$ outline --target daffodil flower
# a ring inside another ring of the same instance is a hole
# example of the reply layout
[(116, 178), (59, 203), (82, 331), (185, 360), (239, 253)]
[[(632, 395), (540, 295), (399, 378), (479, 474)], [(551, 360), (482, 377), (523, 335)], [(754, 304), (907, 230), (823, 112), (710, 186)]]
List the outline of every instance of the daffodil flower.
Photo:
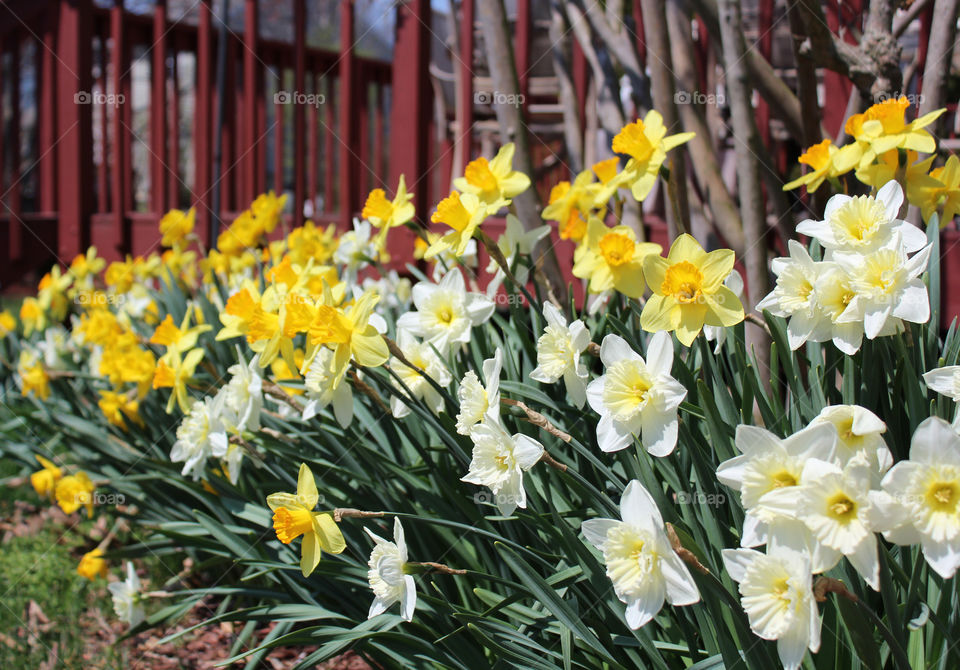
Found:
[(284, 544), (288, 544), (298, 537), (303, 537), (301, 551), (301, 570), (304, 577), (309, 576), (319, 563), (323, 551), (333, 554), (340, 554), (346, 547), (344, 539), (332, 515), (326, 512), (314, 512), (319, 496), (313, 474), (307, 464), (300, 464), (296, 494), (276, 493), (267, 496), (267, 504), (273, 512), (273, 526), (279, 540)]
[(689, 347), (704, 326), (729, 327), (744, 320), (743, 306), (736, 294), (722, 283), (733, 269), (735, 253), (725, 248), (707, 253), (692, 236), (683, 233), (672, 243), (667, 259), (655, 254), (644, 258), (644, 272), (653, 293), (644, 306), (641, 316), (641, 327), (649, 332), (664, 331), (675, 331), (681, 343)]
[(197, 366), (204, 357), (204, 350), (200, 347), (189, 350), (183, 358), (176, 349), (172, 349), (158, 361), (153, 380), (153, 389), (171, 388), (171, 393), (166, 406), (166, 413), (171, 413), (176, 403), (182, 412), (186, 414), (190, 406), (186, 384), (193, 375)]
[[(923, 374), (923, 379), (927, 388), (950, 398), (956, 403), (960, 403), (960, 366), (955, 365), (953, 366), (945, 366), (931, 370)], [(960, 404), (958, 404), (953, 423), (954, 429), (960, 431)]]
[(413, 197), (412, 193), (407, 193), (404, 176), (400, 175), (396, 194), (392, 201), (387, 200), (385, 193), (382, 189), (377, 188), (372, 190), (368, 196), (360, 215), (380, 230), (377, 236), (377, 246), (382, 247), (390, 229), (403, 225), (413, 219), (415, 212), (414, 206), (410, 201)]
[(576, 278), (589, 279), (589, 293), (601, 293), (614, 289), (631, 298), (638, 298), (643, 295), (646, 285), (644, 278), (644, 258), (658, 254), (663, 250), (659, 244), (637, 241), (635, 232), (629, 227), (624, 225), (609, 228), (599, 218), (591, 217), (587, 224), (587, 229), (583, 242), (575, 254), (575, 261), (572, 272)]
[(672, 341), (668, 333), (661, 331), (652, 336), (648, 343), (646, 360), (631, 349), (623, 338), (611, 334), (604, 337), (600, 349), (600, 357), (604, 366), (604, 374), (591, 382), (587, 388), (587, 399), (592, 409), (601, 416), (597, 429), (598, 445), (603, 452), (614, 452), (625, 448), (638, 436), (645, 449), (654, 456), (666, 456), (674, 451), (678, 436), (678, 408), (688, 391), (670, 375), (674, 354)]
[(722, 554), (727, 573), (739, 584), (741, 601), (753, 632), (763, 639), (777, 641), (778, 654), (785, 670), (797, 670), (802, 663), (807, 649), (815, 653), (820, 647), (821, 624), (813, 589), (809, 555), (786, 546), (777, 546), (765, 554), (749, 549), (723, 549)]
[[(797, 498), (805, 463), (811, 458), (832, 463), (836, 451), (837, 431), (832, 423), (819, 423), (810, 426), (782, 440), (768, 430), (756, 426), (740, 425), (736, 428), (735, 445), (741, 454), (721, 463), (717, 470), (717, 477), (721, 483), (739, 491), (742, 505), (746, 511), (741, 538), (741, 546), (752, 547), (767, 543), (768, 526), (783, 516), (780, 511), (784, 506), (782, 490), (789, 489), (785, 494)], [(768, 504), (773, 496), (775, 504)]]
[(227, 371), (232, 375), (228, 383), (221, 391), (223, 398), (222, 405), (224, 422), (231, 432), (238, 435), (247, 430), (256, 431), (260, 429), (260, 417), (263, 405), (262, 379), (258, 357), (255, 354), (248, 365), (241, 356), (240, 362), (229, 367)]
[(404, 329), (434, 345), (441, 354), (445, 355), (452, 345), (469, 343), (471, 336), (471, 328), (487, 321), (495, 311), (495, 303), (485, 295), (467, 291), (464, 279), (459, 269), (454, 268), (446, 273), (439, 283), (423, 281), (413, 286), (413, 303), (417, 310), (402, 315), (397, 322), (397, 329)]
[(79, 471), (74, 474), (64, 476), (57, 481), (55, 489), (55, 496), (58, 504), (65, 514), (71, 514), (85, 506), (88, 517), (92, 517), (94, 504), (93, 495), (96, 487), (85, 472)]
[(580, 529), (587, 541), (602, 552), (607, 574), (613, 584), (617, 597), (626, 604), (626, 622), (631, 629), (638, 629), (653, 619), (666, 601), (675, 606), (689, 605), (700, 601), (700, 594), (687, 567), (672, 548), (664, 530), (664, 523), (659, 510), (651, 495), (638, 480), (631, 480), (623, 491), (620, 503), (621, 520), (602, 518), (585, 520)]
[(880, 477), (893, 465), (893, 457), (882, 436), (886, 429), (885, 423), (875, 414), (869, 410), (858, 405), (831, 405), (823, 408), (810, 424), (831, 423), (838, 432), (835, 455), (835, 460), (841, 467), (858, 457), (871, 466), (877, 485)]
[[(443, 411), (445, 404), (443, 396), (426, 377), (431, 379), (442, 388), (446, 388), (452, 381), (452, 376), (431, 345), (420, 341), (407, 331), (400, 329), (397, 334), (397, 344), (407, 361), (423, 372), (423, 374), (395, 358), (391, 359), (391, 368), (403, 384), (393, 381), (394, 385), (402, 395), (404, 385), (414, 399), (423, 401), (436, 415)], [(410, 408), (399, 395), (392, 395), (391, 400), (391, 410), (394, 418), (402, 418), (410, 414)]]
[(41, 470), (34, 472), (30, 475), (30, 481), (34, 489), (39, 496), (46, 498), (54, 499), (54, 494), (57, 482), (63, 477), (62, 469), (49, 460), (39, 455), (34, 456), (43, 468)]
[(92, 581), (96, 576), (107, 577), (107, 564), (103, 557), (102, 549), (96, 548), (83, 555), (76, 569), (77, 574)]
[(544, 331), (537, 342), (537, 366), (530, 374), (530, 378), (543, 383), (552, 384), (563, 378), (569, 401), (578, 408), (583, 407), (586, 400), (586, 383), (589, 377), (588, 369), (580, 360), (580, 355), (589, 346), (591, 338), (589, 331), (580, 318), (568, 325), (564, 316), (556, 306), (549, 302), (544, 302), (543, 314), (547, 322)]
[(457, 433), (464, 435), (469, 435), (473, 427), (484, 421), (498, 424), (500, 420), (500, 400), (499, 385), (503, 359), (501, 349), (497, 349), (493, 357), (483, 362), (482, 370), (486, 386), (482, 385), (474, 370), (468, 371), (461, 381), (458, 391), (458, 398), (460, 402), (460, 411), (457, 415)]
[(453, 180), (454, 186), (464, 194), (473, 194), (489, 208), (491, 214), (529, 187), (530, 181), (528, 176), (511, 168), (515, 149), (514, 143), (508, 143), (501, 148), (492, 160), (481, 157), (469, 162), (465, 169), (464, 176)]
[(885, 511), (888, 521), (900, 514), (900, 522), (884, 533), (886, 539), (897, 544), (905, 545), (920, 544), (927, 563), (944, 579), (952, 578), (960, 566), (960, 437), (947, 422), (937, 417), (930, 417), (920, 424), (912, 438), (908, 460), (897, 463), (884, 477), (882, 486), (896, 504)]
[(131, 626), (135, 626), (145, 619), (142, 602), (144, 596), (140, 591), (140, 579), (133, 567), (133, 563), (127, 560), (126, 569), (127, 574), (125, 581), (106, 584), (113, 599), (113, 609), (121, 621)]
[(358, 365), (364, 367), (378, 367), (389, 359), (389, 350), (376, 324), (382, 321), (374, 318), (373, 309), (380, 297), (376, 293), (367, 291), (343, 310), (321, 303), (316, 309), (316, 315), (309, 326), (308, 337), (309, 350), (303, 365), (310, 365), (319, 346), (326, 346), (332, 349), (334, 353), (331, 370), (337, 385), (352, 358)]
[(161, 245), (168, 247), (173, 247), (182, 244), (183, 240), (194, 230), (196, 209), (192, 207), (186, 212), (176, 209), (168, 211), (161, 219), (159, 223), (159, 229), (162, 235)]
[(576, 176), (573, 182), (561, 181), (551, 189), (548, 204), (540, 214), (544, 220), (558, 222), (560, 239), (571, 239), (579, 243), (586, 231), (586, 223), (594, 210), (599, 210), (598, 215), (602, 220), (606, 200), (598, 203), (597, 198), (603, 185), (593, 181), (593, 173), (589, 170), (584, 170)]
[(509, 516), (517, 507), (526, 509), (526, 496), (523, 484), (523, 473), (533, 467), (540, 459), (545, 451), (538, 441), (519, 433), (511, 436), (498, 423), (482, 422), (472, 428), (470, 435), (473, 445), (472, 459), (468, 472), (461, 481), (488, 487), (492, 492), (495, 504), (501, 516)]
[(341, 236), (340, 241), (334, 253), (334, 261), (342, 267), (344, 280), (352, 284), (356, 282), (359, 272), (373, 261), (377, 259), (381, 250), (378, 246), (378, 238), (373, 236), (370, 222), (353, 219), (353, 231), (348, 231)]
[(452, 229), (433, 241), (424, 253), (424, 259), (430, 260), (442, 254), (448, 254), (454, 257), (463, 256), (467, 251), (468, 246), (476, 231), (490, 213), (489, 206), (472, 193), (459, 193), (453, 190), (448, 197), (441, 200), (431, 218), (431, 222), (444, 224)]
[(164, 346), (168, 353), (174, 351), (181, 354), (195, 347), (200, 334), (213, 329), (209, 324), (201, 324), (190, 328), (191, 313), (188, 309), (179, 327), (174, 324), (171, 314), (167, 314), (164, 319), (156, 328), (148, 343)]
[[(931, 170), (926, 181), (919, 183), (919, 179), (910, 180), (910, 175), (907, 176), (908, 194), (913, 190), (913, 194), (910, 198), (911, 202), (920, 206), (924, 221), (928, 222), (936, 211), (941, 210), (940, 224), (941, 228), (949, 225), (960, 210), (960, 159), (955, 155), (950, 155), (943, 166)], [(923, 163), (929, 165), (932, 161), (932, 157)]]
[(896, 218), (903, 202), (903, 192), (897, 181), (890, 181), (881, 188), (875, 196), (866, 195), (853, 197), (842, 194), (833, 195), (827, 203), (822, 221), (806, 220), (797, 225), (797, 232), (816, 238), (828, 252), (847, 252), (868, 254), (882, 248), (887, 248), (899, 241), (904, 252), (911, 253), (919, 250), (927, 244), (926, 233), (909, 222)]
[(825, 180), (835, 178), (851, 170), (855, 165), (860, 157), (859, 153), (847, 147), (840, 148), (835, 146), (829, 138), (807, 148), (798, 159), (799, 164), (809, 165), (811, 171), (784, 185), (782, 190), (787, 191), (805, 185), (808, 193), (814, 193)]
[(777, 278), (774, 289), (755, 306), (758, 311), (768, 310), (774, 315), (789, 319), (787, 326), (788, 342), (792, 350), (796, 350), (810, 338), (819, 324), (823, 314), (817, 299), (818, 295), (815, 289), (820, 275), (836, 265), (815, 262), (800, 243), (791, 239), (788, 243), (789, 256), (774, 259), (771, 264), (771, 269)]
[(215, 446), (226, 448), (228, 437), (222, 418), (223, 414), (223, 395), (218, 393), (217, 396), (208, 396), (202, 400), (195, 400), (177, 428), (175, 440), (170, 455), (171, 462), (184, 464), (181, 472), (182, 476), (191, 476), (196, 481), (203, 475), (207, 459), (212, 456)]
[[(723, 344), (727, 339), (729, 330), (723, 327), (707, 325), (705, 324), (703, 328), (704, 337), (708, 341), (715, 341), (714, 353), (719, 354)], [(734, 293), (742, 305), (744, 298), (744, 284), (743, 277), (737, 269), (732, 269), (722, 284)]]
[(405, 541), (404, 530), (398, 517), (394, 519), (394, 538), (392, 542), (380, 537), (367, 528), (363, 529), (375, 543), (368, 562), (368, 582), (375, 596), (368, 613), (368, 619), (378, 616), (395, 604), (399, 602), (401, 606), (401, 617), (408, 622), (412, 620), (417, 601), (416, 584), (413, 576), (405, 573), (408, 559), (407, 546)]
[[(302, 416), (304, 421), (309, 421), (323, 408), (332, 405), (334, 416), (338, 423), (345, 428), (352, 422), (353, 414), (353, 397), (351, 385), (339, 383), (333, 371), (334, 352), (326, 348), (321, 348), (307, 369), (304, 379), (307, 401), (304, 405)], [(341, 379), (346, 370), (340, 372)]]
[(893, 149), (911, 150), (923, 153), (932, 153), (936, 151), (936, 139), (925, 129), (944, 113), (946, 109), (935, 110), (907, 123), (904, 115), (910, 105), (909, 101), (904, 95), (899, 98), (891, 98), (873, 105), (863, 113), (850, 116), (845, 125), (845, 132), (856, 139), (855, 145), (860, 153), (859, 166), (866, 166), (873, 162), (877, 156)]
[(621, 186), (629, 187), (636, 201), (643, 201), (653, 188), (667, 152), (693, 138), (695, 133), (689, 132), (666, 136), (667, 129), (664, 125), (662, 116), (656, 110), (650, 110), (643, 119), (628, 124), (613, 138), (612, 149), (615, 153), (624, 154), (630, 157), (622, 171), (606, 185), (605, 190), (598, 195), (598, 201), (606, 202), (614, 190)]

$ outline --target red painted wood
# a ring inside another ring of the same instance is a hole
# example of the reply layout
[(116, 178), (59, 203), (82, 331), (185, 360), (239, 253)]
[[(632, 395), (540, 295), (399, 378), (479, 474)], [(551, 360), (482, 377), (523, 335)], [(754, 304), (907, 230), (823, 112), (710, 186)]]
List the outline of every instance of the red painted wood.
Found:
[(355, 152), (358, 165), (357, 186), (361, 192), (358, 202), (362, 203), (371, 189), (371, 185), (373, 178), (373, 169), (370, 163), (371, 148), (369, 135), (370, 127), (370, 93), (368, 79), (365, 75), (363, 64), (358, 63), (359, 74), (358, 79), (360, 83), (357, 87), (357, 129), (359, 141)]
[(124, 95), (129, 63), (125, 56), (127, 52), (122, 0), (116, 0), (110, 11), (110, 34), (112, 45), (109, 56), (111, 72), (111, 90), (118, 104), (105, 104), (102, 109), (111, 114), (111, 133), (113, 145), (111, 155), (110, 173), (112, 188), (111, 210), (112, 214), (112, 240), (121, 255), (130, 252), (130, 241), (128, 228), (126, 224), (125, 176), (130, 167), (126, 150), (124, 111), (132, 101), (119, 97)]
[(55, 160), (56, 128), (55, 106), (56, 102), (56, 82), (55, 78), (56, 66), (55, 54), (56, 44), (56, 13), (49, 13), (40, 49), (40, 84), (38, 146), (38, 153), (40, 180), (39, 205), (40, 211), (44, 213), (55, 212), (57, 205), (56, 164)]
[[(584, 51), (576, 40), (574, 40), (572, 52), (572, 61), (571, 65), (573, 82), (577, 99), (578, 111), (579, 118), (582, 126), (584, 124), (586, 103), (589, 81), (589, 71)], [(635, 5), (639, 6), (638, 1)]]
[(241, 198), (241, 206), (245, 206), (255, 198), (260, 185), (258, 174), (263, 163), (259, 161), (259, 150), (258, 146), (259, 130), (258, 119), (259, 103), (262, 99), (263, 73), (260, 60), (257, 56), (258, 44), (258, 0), (245, 0), (244, 10), (243, 59), (243, 141), (244, 154), (242, 160), (243, 186)]
[[(519, 84), (519, 92), (526, 98), (529, 92), (530, 60), (530, 46), (532, 38), (531, 13), (531, 0), (516, 0), (517, 13), (515, 27), (515, 62), (518, 74)], [(521, 114), (524, 108), (521, 104)]]
[[(829, 70), (823, 72), (824, 94), (824, 99), (830, 101), (842, 100), (846, 101), (849, 97), (852, 86), (851, 82), (844, 76)], [(845, 122), (845, 104), (828, 104), (823, 106), (823, 122), (826, 129), (831, 136), (837, 135)], [(838, 32), (840, 25), (838, 6), (836, 0), (831, 0), (825, 4), (825, 12), (829, 29), (834, 33)], [(845, 39), (851, 43), (855, 41), (848, 30)]]
[(640, 0), (634, 0), (632, 8), (632, 14), (635, 26), (635, 36), (637, 43), (637, 50), (641, 66), (645, 68), (647, 56), (644, 27)]
[[(922, 85), (927, 58), (934, 6), (935, 3), (931, 2), (928, 7), (921, 15), (920, 31), (917, 52), (917, 56), (918, 66), (916, 70), (917, 91), (918, 95), (922, 93)], [(909, 83), (905, 81), (905, 85)]]
[(235, 211), (235, 184), (239, 171), (235, 169), (235, 106), (232, 102), (237, 99), (235, 81), (236, 42), (231, 32), (227, 31), (225, 62), (225, 75), (224, 79), (225, 101), (222, 103), (214, 90), (218, 110), (220, 104), (226, 104), (223, 125), (221, 133), (221, 163), (219, 183), (214, 186), (221, 191), (221, 218), (225, 212)]
[(156, 0), (153, 18), (152, 45), (150, 116), (151, 176), (150, 182), (151, 190), (151, 208), (160, 216), (166, 208), (166, 167), (165, 160), (167, 153), (166, 108), (166, 61), (167, 57), (166, 38), (166, 0)]
[[(430, 35), (427, 28), (431, 13), (429, 0), (411, 0), (398, 8), (396, 40), (394, 50), (394, 63), (403, 63), (405, 67), (394, 67), (392, 76), (393, 104), (390, 126), (393, 130), (390, 140), (390, 186), (395, 187), (401, 174), (405, 176), (407, 186), (414, 194), (413, 202), (419, 217), (424, 221), (428, 219), (429, 195), (428, 164), (429, 128), (432, 94), (428, 77)], [(471, 82), (469, 66), (463, 82)], [(471, 6), (471, 0), (464, 0), (464, 8)], [(467, 107), (472, 109), (472, 96)], [(461, 62), (461, 73), (465, 66)]]
[(90, 0), (76, 0), (71, 3), (60, 3), (57, 37), (57, 120), (59, 141), (57, 145), (57, 182), (61, 206), (57, 226), (57, 253), (60, 260), (67, 263), (87, 246), (89, 239), (89, 217), (92, 212), (92, 147), (91, 105), (76, 104), (75, 97), (77, 93), (91, 91), (91, 23)]
[[(461, 151), (461, 164), (456, 167), (461, 174), (472, 155), (472, 134), (474, 115), (474, 82), (473, 65), (475, 14), (475, 0), (461, 0), (460, 49), (458, 64), (462, 84), (460, 99), (457, 104), (463, 120), (462, 127), (457, 129), (457, 143), (463, 145)], [(400, 17), (404, 14), (401, 10), (398, 14), (398, 28)], [(394, 91), (399, 90), (394, 86)]]
[(356, 162), (353, 154), (357, 136), (356, 109), (356, 61), (353, 48), (354, 42), (354, 7), (351, 0), (340, 0), (340, 54), (338, 60), (339, 100), (339, 181), (339, 219), (343, 228), (348, 228), (356, 209), (357, 198), (352, 187), (357, 177)]
[(335, 190), (334, 178), (335, 134), (335, 121), (334, 117), (335, 107), (333, 102), (334, 84), (335, 79), (326, 75), (322, 78), (325, 83), (324, 93), (326, 97), (326, 102), (324, 106), (323, 135), (323, 164), (324, 168), (323, 175), (323, 205), (322, 210), (326, 217), (330, 218), (334, 216)]
[[(319, 140), (318, 136), (319, 114), (319, 105), (309, 105), (307, 124), (307, 145), (308, 149), (307, 162), (307, 197), (311, 205), (312, 218), (317, 216), (317, 204), (319, 159), (318, 150)], [(310, 74), (310, 92), (315, 95), (320, 95), (317, 76), (313, 67)]]
[(374, 128), (373, 137), (374, 141), (373, 152), (373, 167), (376, 181), (381, 184), (384, 178), (381, 176), (386, 174), (386, 167), (384, 163), (384, 134), (383, 111), (384, 103), (385, 83), (382, 78), (378, 78), (374, 90), (375, 94), (374, 123)]
[[(294, 102), (293, 111), (294, 163), (293, 224), (299, 226), (304, 223), (303, 207), (306, 196), (305, 144), (303, 140), (306, 126), (306, 112), (305, 105)], [(301, 95), (306, 93), (306, 25), (307, 19), (306, 0), (294, 0), (294, 78), (296, 91)]]
[[(182, 183), (180, 175), (179, 164), (180, 108), (179, 83), (179, 69), (177, 61), (177, 54), (181, 52), (179, 39), (174, 39), (173, 44), (171, 80), (170, 92), (169, 125), (170, 141), (168, 147), (169, 151), (168, 190), (168, 197), (167, 208), (174, 209), (180, 208), (179, 195)], [(193, 206), (192, 200), (187, 207)]]
[[(273, 190), (279, 195), (284, 192), (284, 161), (286, 113), (287, 104), (278, 102), (279, 98), (274, 101), (274, 146), (273, 167), (274, 179)], [(278, 70), (280, 77), (278, 84), (283, 89), (285, 63), (280, 59)]]
[(23, 43), (20, 31), (16, 31), (13, 38), (9, 42), (11, 80), (9, 84), (11, 113), (9, 130), (10, 152), (12, 159), (10, 174), (11, 183), (5, 190), (4, 209), (8, 219), (8, 236), (9, 258), (14, 261), (19, 260), (23, 252), (24, 223), (21, 217), (22, 211), (21, 203), (22, 181), (21, 167), (22, 163), (20, 140), (20, 109), (21, 71), (20, 64), (21, 48)]
[(208, 245), (213, 242), (209, 237), (211, 210), (212, 124), (212, 104), (215, 62), (212, 57), (211, 0), (201, 0), (199, 7), (199, 19), (197, 31), (197, 56), (195, 102), (194, 168), (195, 182), (192, 189), (193, 199), (197, 209), (197, 231), (201, 239)]

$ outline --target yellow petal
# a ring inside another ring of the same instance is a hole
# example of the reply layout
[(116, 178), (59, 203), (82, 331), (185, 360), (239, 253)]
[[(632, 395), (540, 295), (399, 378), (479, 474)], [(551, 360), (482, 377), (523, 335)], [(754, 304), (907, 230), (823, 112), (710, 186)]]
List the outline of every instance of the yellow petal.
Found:
[(304, 462), (299, 467), (297, 490), (297, 496), (300, 505), (312, 510), (317, 504), (319, 497), (313, 474), (309, 467)]
[(347, 546), (340, 530), (330, 513), (323, 513), (314, 515), (314, 533), (319, 540), (319, 544), (322, 549), (328, 553), (335, 554), (341, 554)]
[(735, 261), (735, 254), (732, 250), (726, 249), (719, 249), (706, 254), (700, 266), (700, 270), (703, 275), (703, 292), (713, 292), (727, 277), (733, 269)]
[(675, 330), (680, 320), (680, 307), (676, 300), (665, 296), (654, 294), (647, 301), (641, 314), (641, 327), (647, 332), (670, 331)]
[(322, 554), (320, 537), (314, 532), (303, 534), (301, 549), (301, 560), (300, 565), (303, 576), (308, 577), (314, 570), (319, 563)]
[(389, 357), (389, 350), (383, 338), (374, 328), (370, 327), (364, 334), (355, 334), (352, 339), (352, 351), (357, 364), (364, 367), (377, 367), (386, 362)]
[(708, 307), (704, 304), (697, 304), (691, 303), (682, 307), (680, 322), (676, 329), (676, 334), (681, 343), (689, 347), (702, 329), (705, 319)]
[(730, 327), (744, 320), (744, 310), (741, 302), (734, 292), (725, 286), (721, 286), (715, 294), (706, 296), (708, 309), (705, 320), (707, 325), (723, 327)]

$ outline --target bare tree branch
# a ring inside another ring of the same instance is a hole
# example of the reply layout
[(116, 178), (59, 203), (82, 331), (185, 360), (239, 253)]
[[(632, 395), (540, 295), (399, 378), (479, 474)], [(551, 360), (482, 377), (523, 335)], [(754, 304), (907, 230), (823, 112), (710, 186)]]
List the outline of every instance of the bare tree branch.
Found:
[[(960, 0), (936, 0), (933, 11), (933, 16), (941, 18), (932, 23), (922, 81), (922, 97), (919, 108), (921, 115), (943, 107), (945, 102), (946, 83), (956, 39), (956, 18), (960, 12)], [(944, 122), (942, 116), (931, 129), (937, 136)]]

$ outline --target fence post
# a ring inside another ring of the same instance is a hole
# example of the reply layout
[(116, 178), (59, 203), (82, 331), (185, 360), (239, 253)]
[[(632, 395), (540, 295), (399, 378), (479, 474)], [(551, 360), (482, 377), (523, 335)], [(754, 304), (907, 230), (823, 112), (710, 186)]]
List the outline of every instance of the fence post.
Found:
[(166, 187), (167, 182), (166, 171), (167, 142), (166, 113), (167, 108), (166, 91), (167, 74), (166, 67), (167, 52), (166, 45), (166, 0), (156, 0), (154, 9), (152, 45), (150, 121), (151, 135), (151, 207), (159, 219), (165, 211), (167, 202)]
[(90, 36), (92, 28), (90, 0), (65, 0), (59, 3), (57, 78), (57, 120), (59, 141), (57, 145), (57, 180), (61, 206), (58, 214), (57, 253), (61, 262), (68, 263), (88, 245), (90, 232), (93, 188), (93, 167), (92, 116), (90, 104), (78, 104), (77, 94), (82, 92), (90, 96), (92, 85), (91, 65), (92, 59)]
[[(356, 64), (354, 48), (354, 8), (352, 0), (341, 0), (340, 41), (340, 51), (338, 62), (339, 99), (338, 103), (340, 136), (339, 141), (339, 218), (342, 228), (349, 228), (356, 208), (356, 199), (355, 194), (358, 174), (355, 156), (357, 119), (356, 114), (356, 91), (355, 84)], [(395, 61), (395, 70), (396, 68), (403, 61)]]
[[(462, 147), (459, 153), (460, 163), (455, 169), (461, 174), (470, 160), (473, 145), (472, 140), (474, 101), (473, 82), (474, 84), (473, 64), (475, 13), (474, 0), (461, 0), (460, 48), (459, 63), (461, 86), (459, 99), (456, 106), (456, 112), (458, 123), (456, 143)], [(399, 15), (398, 18), (398, 36), (397, 45), (399, 48)], [(445, 118), (438, 121), (444, 124)], [(394, 58), (400, 55), (399, 50)], [(414, 26), (408, 28), (413, 31)]]
[[(304, 224), (304, 203), (306, 195), (305, 145), (306, 111), (303, 103), (293, 99), (293, 111), (294, 154), (293, 158), (294, 168), (293, 225), (300, 226)], [(296, 94), (306, 95), (306, 0), (294, 0), (294, 77)]]
[[(193, 192), (197, 208), (197, 232), (210, 248), (216, 243), (216, 239), (209, 239), (211, 216), (211, 179), (212, 153), (211, 149), (212, 129), (212, 102), (213, 88), (211, 78), (212, 62), (211, 0), (202, 0), (199, 7), (199, 13), (195, 85), (196, 115), (195, 121), (194, 154), (195, 175)], [(220, 212), (215, 215), (219, 218)]]
[[(413, 190), (415, 207), (421, 220), (427, 220), (429, 189), (427, 162), (431, 105), (431, 91), (428, 76), (430, 44), (429, 24), (431, 16), (429, 0), (411, 0), (398, 6), (392, 74), (392, 95), (390, 151), (390, 187), (394, 188), (401, 174), (405, 175), (407, 187)], [(460, 129), (461, 136), (466, 129)]]
[(260, 67), (261, 62), (257, 55), (258, 7), (258, 0), (245, 0), (243, 73), (244, 105), (242, 126), (244, 135), (243, 148), (243, 186), (240, 207), (244, 207), (254, 200), (259, 188), (258, 169), (263, 169), (263, 165), (259, 162), (257, 113), (262, 92), (262, 71)]

